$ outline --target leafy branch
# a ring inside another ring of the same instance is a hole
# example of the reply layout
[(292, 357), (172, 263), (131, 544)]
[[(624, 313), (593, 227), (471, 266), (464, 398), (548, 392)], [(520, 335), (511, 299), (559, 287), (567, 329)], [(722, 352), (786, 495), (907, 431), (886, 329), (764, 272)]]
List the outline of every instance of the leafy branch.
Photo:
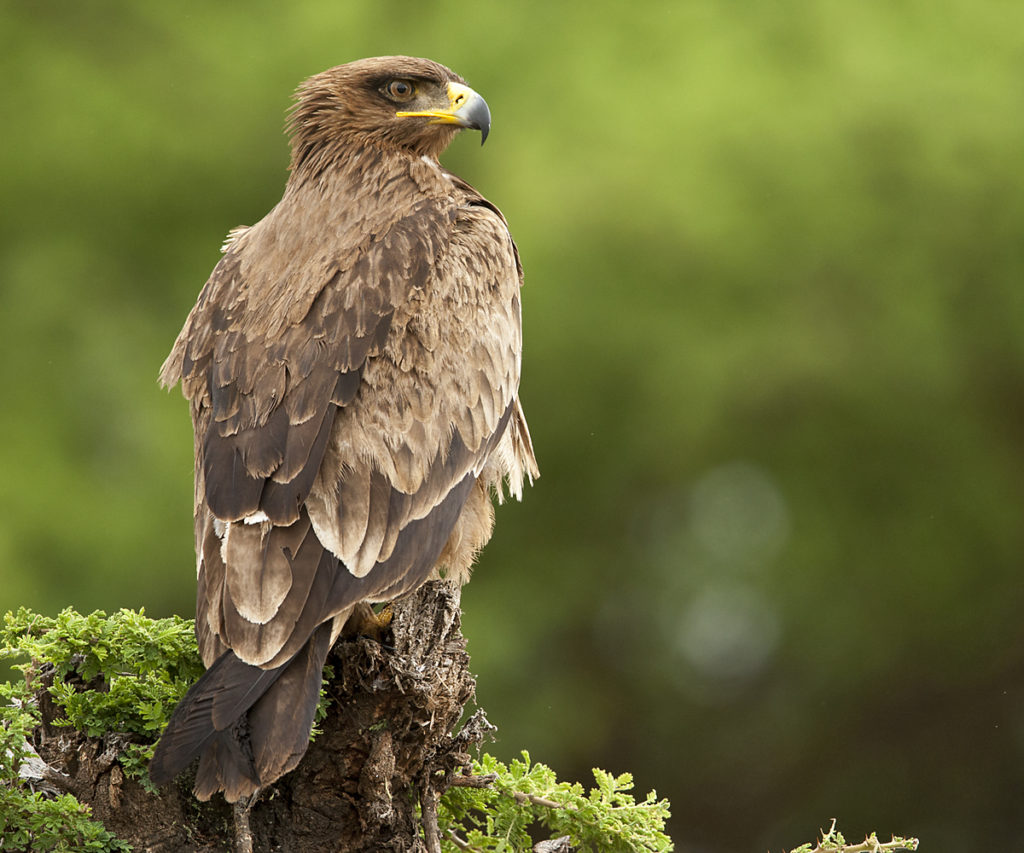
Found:
[(99, 611), (85, 616), (68, 609), (51, 619), (23, 608), (4, 615), (0, 630), (0, 657), (21, 661), (13, 666), (25, 676), (21, 682), (0, 683), (0, 850), (69, 851), (112, 853), (131, 849), (93, 818), (91, 808), (77, 799), (73, 780), (43, 762), (32, 747), (33, 731), (42, 723), (39, 701), (51, 701), (63, 716), (49, 722), (56, 726), (65, 726), (108, 741), (112, 758), (151, 792), (155, 792), (144, 769), (154, 742), (176, 702), (202, 670), (190, 621), (179, 619), (150, 620), (141, 612), (123, 610), (111, 616)]
[[(143, 611), (122, 610), (108, 617), (102, 610), (83, 616), (68, 607), (53, 619), (22, 608), (15, 613), (7, 612), (0, 627), (0, 658), (27, 659), (13, 667), (25, 675), (25, 688), (31, 691), (46, 683), (49, 696), (65, 715), (52, 723), (81, 731), (93, 738), (114, 733), (126, 735), (119, 759), (127, 774), (151, 788), (145, 767), (152, 753), (152, 744), (163, 729), (175, 704), (204, 670), (195, 645), (193, 622), (175, 617), (157, 620), (148, 619)], [(15, 699), (12, 686), (0, 685), (0, 698)]]
[(919, 840), (915, 838), (906, 838), (895, 836), (888, 842), (880, 842), (875, 833), (869, 834), (863, 842), (855, 843), (847, 842), (842, 833), (836, 830), (836, 820), (833, 818), (829, 832), (821, 831), (821, 839), (817, 844), (807, 843), (790, 851), (790, 853), (899, 853), (903, 851), (917, 851), (919, 844)]
[(443, 850), (476, 852), (528, 850), (534, 848), (529, 829), (539, 827), (555, 837), (545, 843), (549, 850), (614, 851), (647, 851), (661, 853), (672, 849), (672, 842), (663, 830), (670, 804), (652, 792), (639, 802), (632, 796), (633, 778), (628, 772), (617, 776), (594, 768), (595, 786), (586, 792), (579, 783), (559, 782), (553, 770), (542, 764), (534, 764), (525, 750), (521, 759), (506, 765), (486, 753), (473, 766), (472, 782), (456, 779), (441, 800), (438, 823), (445, 837)]

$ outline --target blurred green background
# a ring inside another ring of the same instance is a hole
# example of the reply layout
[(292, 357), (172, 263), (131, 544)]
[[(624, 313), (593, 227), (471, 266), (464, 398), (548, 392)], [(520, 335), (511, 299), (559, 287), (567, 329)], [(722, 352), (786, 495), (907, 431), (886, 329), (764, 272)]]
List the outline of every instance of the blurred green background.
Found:
[(287, 174), (283, 116), (297, 82), (329, 65), (386, 52), (429, 56), (452, 66), (489, 99), (495, 122), (484, 150), (473, 133), (457, 140), (444, 161), (504, 209), (526, 264), (523, 398), (544, 476), (520, 504), (501, 508), (495, 536), (464, 595), (465, 625), (482, 703), (501, 730), (493, 751), (507, 760), (524, 747), (566, 777), (588, 781), (590, 766), (635, 773), (638, 788), (671, 797), (677, 850), (705, 853), (776, 850), (803, 842), (835, 815), (849, 838), (871, 830), (920, 835), (928, 852), (1015, 848), (1024, 824), (1024, 6), (1017, 2), (730, 2), (448, 3), (37, 2), (0, 5), (3, 143), (0, 147), (0, 610), (144, 607), (150, 615), (192, 614), (191, 437), (185, 402), (156, 388), (156, 373), (232, 227), (257, 220), (278, 200)]

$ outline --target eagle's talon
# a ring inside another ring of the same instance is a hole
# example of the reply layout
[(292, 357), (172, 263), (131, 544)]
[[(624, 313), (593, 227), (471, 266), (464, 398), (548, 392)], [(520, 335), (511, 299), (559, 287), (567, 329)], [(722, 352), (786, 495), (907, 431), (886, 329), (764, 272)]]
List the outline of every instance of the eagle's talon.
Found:
[(391, 652), (394, 646), (386, 640), (390, 637), (394, 608), (390, 602), (376, 612), (367, 602), (361, 602), (354, 607), (341, 632), (341, 638), (347, 640), (354, 640), (363, 638), (372, 640)]

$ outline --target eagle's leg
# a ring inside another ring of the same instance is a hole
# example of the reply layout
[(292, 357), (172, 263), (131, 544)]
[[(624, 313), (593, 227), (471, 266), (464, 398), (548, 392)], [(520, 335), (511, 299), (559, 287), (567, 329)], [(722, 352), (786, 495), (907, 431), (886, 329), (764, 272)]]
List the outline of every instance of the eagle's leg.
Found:
[(363, 637), (371, 639), (390, 649), (392, 645), (385, 640), (393, 618), (393, 605), (389, 603), (376, 612), (367, 602), (361, 602), (354, 607), (341, 633), (342, 637), (348, 639)]
[(374, 619), (381, 629), (385, 630), (390, 627), (394, 613), (394, 608), (392, 603), (388, 603), (374, 613)]

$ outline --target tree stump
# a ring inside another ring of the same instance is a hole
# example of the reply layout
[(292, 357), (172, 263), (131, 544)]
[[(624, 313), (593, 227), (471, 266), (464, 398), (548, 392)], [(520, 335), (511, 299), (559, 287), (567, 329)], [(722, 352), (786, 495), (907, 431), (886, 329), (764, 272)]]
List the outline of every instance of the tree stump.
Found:
[(479, 710), (453, 735), (475, 688), (461, 631), (460, 588), (444, 581), (432, 581), (395, 605), (391, 624), (381, 642), (363, 637), (339, 641), (327, 659), (333, 673), (324, 683), (331, 702), (319, 733), (297, 769), (262, 791), (246, 807), (234, 810), (218, 795), (209, 803), (198, 803), (191, 794), (192, 781), (188, 772), (155, 797), (124, 775), (115, 759), (124, 737), (115, 734), (91, 739), (81, 733), (49, 725), (60, 710), (43, 700), (43, 725), (37, 733), (36, 749), (49, 768), (47, 784), (74, 793), (108, 829), (140, 851), (302, 851), (306, 853), (354, 853), (358, 851), (440, 851), (435, 811), (438, 797), (468, 762), (467, 747), (479, 743), (490, 726)]

